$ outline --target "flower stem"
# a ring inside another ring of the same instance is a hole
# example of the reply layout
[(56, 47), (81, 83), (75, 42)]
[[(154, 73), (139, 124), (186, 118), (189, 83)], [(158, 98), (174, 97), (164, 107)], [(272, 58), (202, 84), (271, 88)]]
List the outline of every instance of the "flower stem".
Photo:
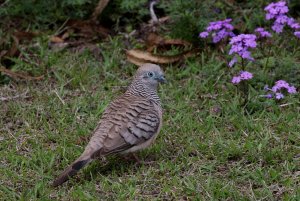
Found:
[(243, 57), (242, 59), (242, 69), (244, 72), (245, 68), (245, 63)]
[(268, 66), (269, 62), (270, 54), (271, 50), (271, 46), (269, 46), (267, 57), (267, 60), (264, 66), (263, 71), (265, 74), (266, 72), (266, 70)]
[(299, 43), (300, 39), (297, 39), (296, 41), (296, 45), (294, 49), (294, 54), (297, 54), (295, 53), (299, 50), (298, 46), (299, 48)]

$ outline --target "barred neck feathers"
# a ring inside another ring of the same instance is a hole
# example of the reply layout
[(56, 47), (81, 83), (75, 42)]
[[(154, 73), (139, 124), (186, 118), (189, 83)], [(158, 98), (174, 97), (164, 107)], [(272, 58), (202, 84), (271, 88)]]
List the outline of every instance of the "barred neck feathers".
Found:
[(149, 100), (153, 101), (158, 105), (160, 106), (161, 105), (159, 95), (158, 97), (157, 90), (157, 85), (155, 86), (148, 86), (148, 85), (143, 83), (140, 79), (136, 78), (137, 79), (134, 79), (130, 86), (128, 88), (125, 94), (128, 95), (140, 96)]

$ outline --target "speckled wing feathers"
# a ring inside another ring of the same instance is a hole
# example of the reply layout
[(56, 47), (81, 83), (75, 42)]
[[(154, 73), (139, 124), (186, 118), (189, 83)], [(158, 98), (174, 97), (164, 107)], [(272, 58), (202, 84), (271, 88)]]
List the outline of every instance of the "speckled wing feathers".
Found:
[(134, 146), (139, 145), (143, 143), (148, 140), (156, 134), (160, 123), (160, 119), (159, 112), (155, 110), (154, 103), (148, 100), (137, 97), (127, 97), (123, 96), (118, 99), (111, 104), (107, 109), (104, 114), (99, 125), (95, 130), (92, 138), (90, 142), (87, 147), (88, 150), (91, 147), (96, 151), (103, 149), (99, 152), (103, 155), (114, 153), (119, 153), (127, 150)]

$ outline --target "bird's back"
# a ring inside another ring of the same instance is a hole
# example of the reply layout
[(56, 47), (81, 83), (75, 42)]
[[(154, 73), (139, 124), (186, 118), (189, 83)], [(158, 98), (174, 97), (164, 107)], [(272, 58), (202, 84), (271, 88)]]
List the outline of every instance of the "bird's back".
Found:
[(99, 155), (105, 155), (113, 153), (118, 153), (129, 152), (138, 150), (136, 146), (143, 144), (149, 140), (151, 140), (159, 130), (161, 125), (162, 113), (161, 106), (155, 103), (154, 101), (138, 96), (129, 95), (125, 93), (110, 104), (105, 111), (98, 125), (94, 131), (89, 143), (86, 149), (91, 149), (96, 152), (95, 157)]

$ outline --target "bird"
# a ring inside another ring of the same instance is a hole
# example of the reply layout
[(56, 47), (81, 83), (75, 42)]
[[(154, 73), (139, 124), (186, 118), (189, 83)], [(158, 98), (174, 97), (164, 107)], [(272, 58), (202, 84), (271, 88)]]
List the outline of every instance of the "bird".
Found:
[(89, 142), (80, 156), (70, 165), (53, 181), (52, 186), (56, 187), (62, 184), (77, 173), (82, 168), (98, 157), (116, 154), (122, 155), (131, 153), (133, 154), (138, 151), (148, 147), (154, 142), (162, 126), (162, 118), (163, 112), (160, 99), (157, 92), (158, 85), (161, 83), (166, 83), (166, 79), (163, 70), (156, 64), (147, 63), (140, 66), (137, 70), (130, 85), (125, 92), (109, 104), (104, 111), (100, 120), (93, 132)]

